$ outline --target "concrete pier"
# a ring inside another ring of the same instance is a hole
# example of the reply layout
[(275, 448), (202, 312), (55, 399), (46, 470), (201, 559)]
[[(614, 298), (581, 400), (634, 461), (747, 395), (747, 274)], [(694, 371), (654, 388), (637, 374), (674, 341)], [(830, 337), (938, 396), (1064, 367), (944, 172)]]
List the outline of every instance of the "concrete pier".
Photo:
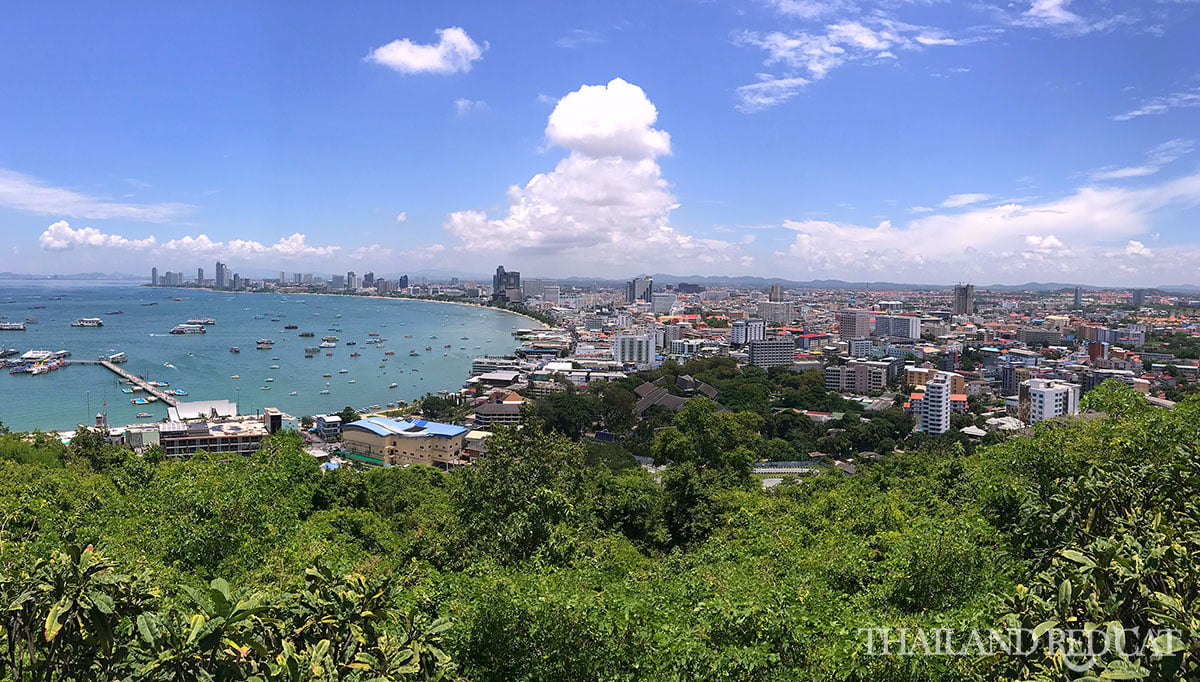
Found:
[(177, 406), (179, 401), (176, 397), (167, 393), (157, 386), (152, 386), (148, 381), (136, 376), (107, 360), (90, 361), (86, 360), (79, 360), (71, 364), (98, 364), (108, 369), (130, 384), (140, 387), (149, 395), (153, 396), (169, 406)]

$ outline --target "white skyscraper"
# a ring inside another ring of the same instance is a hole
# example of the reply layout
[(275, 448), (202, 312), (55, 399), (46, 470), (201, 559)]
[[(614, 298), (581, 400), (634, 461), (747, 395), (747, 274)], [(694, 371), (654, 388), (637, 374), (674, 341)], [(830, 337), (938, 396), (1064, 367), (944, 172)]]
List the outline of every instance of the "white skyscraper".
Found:
[(891, 337), (914, 340), (920, 338), (921, 332), (921, 321), (919, 317), (913, 316), (898, 316), (878, 315), (875, 319), (874, 331), (877, 336)]
[(920, 422), (921, 427), (926, 433), (939, 434), (947, 432), (950, 428), (951, 401), (952, 389), (951, 377), (949, 373), (940, 372), (926, 383), (926, 388), (921, 407)]

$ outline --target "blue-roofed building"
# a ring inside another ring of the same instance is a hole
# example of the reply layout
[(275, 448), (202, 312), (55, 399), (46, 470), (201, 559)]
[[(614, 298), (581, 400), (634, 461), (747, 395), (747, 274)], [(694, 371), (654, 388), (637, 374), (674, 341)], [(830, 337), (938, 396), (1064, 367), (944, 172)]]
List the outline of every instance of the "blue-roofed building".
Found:
[(417, 419), (395, 420), (383, 417), (370, 417), (342, 426), (343, 454), (353, 460), (370, 465), (392, 466), (414, 464), (423, 464), (443, 469), (449, 469), (467, 463), (462, 453), (468, 429), (461, 426)]

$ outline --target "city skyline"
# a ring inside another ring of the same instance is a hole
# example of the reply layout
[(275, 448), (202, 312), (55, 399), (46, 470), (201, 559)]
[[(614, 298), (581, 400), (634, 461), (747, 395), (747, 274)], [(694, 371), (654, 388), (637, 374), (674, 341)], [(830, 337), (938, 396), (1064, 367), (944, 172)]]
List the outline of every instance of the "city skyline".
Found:
[[(931, 283), (1060, 281), (1101, 286), (1193, 285), (1200, 256), (1200, 175), (1190, 138), (1200, 117), (1200, 74), (1195, 70), (1200, 14), (1193, 3), (1017, 2), (1006, 8), (935, 3), (776, 1), (541, 8), (516, 18), (499, 6), (466, 8), (365, 6), (360, 16), (333, 21), (319, 9), (197, 11), (147, 5), (80, 9), (68, 20), (43, 7), (18, 8), (0, 43), (10, 66), (2, 78), (16, 105), (0, 113), (0, 227), (7, 240), (4, 270), (37, 272), (194, 270), (219, 259), (235, 271), (489, 272), (497, 262), (540, 276), (626, 278), (645, 273)], [(37, 35), (52, 31), (62, 38), (55, 51), (33, 49)], [(61, 91), (87, 107), (50, 106)], [(92, 35), (101, 20), (113, 30)]]

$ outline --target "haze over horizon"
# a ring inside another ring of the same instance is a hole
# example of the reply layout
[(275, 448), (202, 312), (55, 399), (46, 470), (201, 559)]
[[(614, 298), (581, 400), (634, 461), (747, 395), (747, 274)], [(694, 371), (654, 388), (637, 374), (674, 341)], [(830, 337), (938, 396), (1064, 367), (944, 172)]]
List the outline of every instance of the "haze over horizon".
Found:
[(619, 278), (649, 272), (858, 281), (1015, 283), (1052, 281), (1135, 287), (1194, 282), (1200, 252), (1200, 172), (1192, 140), (1200, 123), (1200, 3), (1185, 0), (1144, 2), (1029, 0), (998, 6), (891, 0), (776, 0), (699, 3), (681, 0), (648, 6), (629, 2), (526, 8), (363, 5), (349, 17), (337, 8), (251, 8), (226, 2), (193, 9), (145, 3), (75, 7), (68, 19), (46, 6), (13, 7), (0, 32), (8, 106), (0, 110), (0, 227), (6, 239), (0, 270), (41, 273), (211, 269), (216, 258), (245, 271), (490, 271), (498, 264), (538, 276)]

